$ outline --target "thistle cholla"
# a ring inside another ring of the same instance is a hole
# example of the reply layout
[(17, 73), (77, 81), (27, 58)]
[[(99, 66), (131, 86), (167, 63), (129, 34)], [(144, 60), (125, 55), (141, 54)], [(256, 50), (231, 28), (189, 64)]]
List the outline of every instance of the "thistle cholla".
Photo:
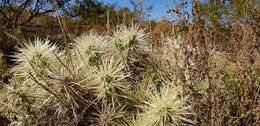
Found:
[(124, 123), (124, 119), (123, 119), (126, 115), (126, 113), (128, 112), (124, 111), (124, 107), (120, 106), (115, 106), (115, 104), (108, 103), (104, 102), (105, 103), (102, 103), (100, 110), (97, 111), (99, 112), (94, 113), (94, 117), (95, 116), (93, 119), (95, 123), (94, 125), (99, 126), (122, 126)]
[(35, 41), (27, 43), (24, 44), (24, 48), (19, 48), (17, 54), (13, 56), (18, 64), (16, 67), (14, 67), (13, 71), (17, 71), (15, 72), (21, 74), (27, 74), (24, 76), (27, 76), (29, 72), (32, 72), (36, 74), (44, 74), (41, 72), (46, 71), (53, 69), (57, 65), (58, 61), (55, 55), (59, 55), (58, 56), (61, 54), (58, 54), (58, 48), (56, 45), (52, 44), (50, 44), (50, 42), (48, 39), (42, 40), (38, 38)]
[(149, 50), (149, 44), (147, 40), (148, 34), (142, 29), (138, 26), (133, 26), (129, 28), (125, 26), (122, 26), (118, 28), (116, 32), (113, 33), (112, 43), (113, 42), (115, 46), (115, 47), (121, 51), (127, 51), (136, 49), (140, 49), (145, 51)]
[(130, 74), (126, 73), (123, 71), (125, 67), (123, 61), (119, 59), (120, 60), (117, 60), (112, 57), (113, 58), (107, 59), (109, 58), (102, 58), (101, 62), (103, 62), (101, 64), (96, 71), (94, 76), (96, 83), (94, 86), (97, 96), (98, 99), (106, 100), (107, 98), (111, 100), (114, 102), (118, 101), (118, 97), (120, 97), (120, 92), (122, 95), (122, 92), (126, 92), (129, 90), (129, 86), (126, 81), (124, 81), (129, 75)]
[(144, 100), (144, 104), (140, 107), (143, 112), (142, 114), (141, 112), (141, 123), (142, 121), (144, 126), (152, 126), (150, 125), (159, 126), (167, 126), (171, 125), (176, 126), (184, 124), (186, 122), (192, 124), (193, 122), (187, 118), (187, 115), (193, 114), (189, 112), (191, 108), (189, 107), (187, 103), (188, 97), (182, 97), (182, 89), (179, 87), (173, 87), (170, 85), (166, 84), (161, 87), (159, 91), (155, 88), (155, 87), (147, 91), (147, 98), (148, 99)]
[[(163, 82), (164, 78), (149, 76), (147, 71), (154, 71), (166, 76), (172, 76), (166, 72), (155, 67), (160, 59), (156, 59), (153, 55), (148, 55), (151, 46), (148, 39), (148, 34), (142, 29), (136, 26), (131, 27), (121, 26), (110, 38), (101, 36), (96, 34), (85, 34), (75, 39), (75, 46), (67, 50), (63, 51), (59, 50), (57, 46), (50, 43), (47, 39), (43, 40), (37, 39), (32, 43), (25, 44), (25, 48), (19, 48), (19, 52), (12, 57), (16, 58), (17, 65), (14, 69), (16, 73), (12, 80), (8, 90), (10, 94), (15, 93), (7, 98), (7, 107), (10, 113), (18, 113), (11, 118), (7, 113), (7, 115), (14, 124), (27, 125), (77, 125), (120, 126), (159, 125), (157, 126), (178, 125), (188, 123), (193, 124), (189, 117), (190, 109), (187, 96), (183, 96), (182, 89), (177, 86), (173, 87)], [(133, 96), (133, 92), (140, 92), (142, 95)], [(152, 83), (144, 83), (143, 80), (148, 80)], [(70, 55), (63, 55), (65, 51)], [(114, 44), (114, 47), (108, 46), (110, 44)]]
[(94, 65), (100, 62), (101, 58), (101, 56), (104, 52), (104, 47), (106, 43), (106, 38), (93, 33), (87, 34), (86, 33), (75, 39), (76, 44), (75, 42), (77, 53), (76, 52), (77, 56), (80, 60), (79, 60), (81, 67), (84, 67)]

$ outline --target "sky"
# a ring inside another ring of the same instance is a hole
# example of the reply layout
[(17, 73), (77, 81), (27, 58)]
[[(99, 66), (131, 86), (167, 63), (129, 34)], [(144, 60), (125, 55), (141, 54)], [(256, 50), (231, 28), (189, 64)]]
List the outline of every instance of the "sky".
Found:
[[(164, 16), (165, 17), (169, 19), (173, 18), (172, 17), (172, 15), (166, 13), (168, 12), (166, 12), (169, 8), (173, 7), (174, 3), (173, 0), (143, 0), (144, 3), (143, 3), (145, 7), (152, 6), (153, 8), (150, 14), (151, 15), (151, 19), (154, 20), (158, 20), (162, 17)], [(129, 0), (99, 0), (105, 3), (106, 4), (110, 4), (115, 3), (120, 6), (123, 7), (130, 7), (128, 8), (132, 9), (132, 5), (130, 4)]]

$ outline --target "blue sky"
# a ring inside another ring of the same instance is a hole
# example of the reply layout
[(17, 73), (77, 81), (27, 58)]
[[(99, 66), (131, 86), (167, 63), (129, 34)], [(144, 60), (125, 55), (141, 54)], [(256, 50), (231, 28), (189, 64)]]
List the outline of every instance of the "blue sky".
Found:
[[(174, 3), (173, 0), (143, 0), (144, 4), (144, 6), (152, 6), (153, 8), (153, 9), (150, 14), (151, 15), (151, 19), (155, 20), (159, 20), (161, 17), (165, 16), (167, 18), (171, 19), (172, 17), (172, 15), (166, 13), (166, 12), (169, 8), (173, 7)], [(99, 0), (105, 3), (106, 4), (111, 3), (109, 4), (114, 3), (118, 3), (116, 4), (122, 7), (127, 7), (131, 8), (132, 6), (129, 1), (130, 0)]]

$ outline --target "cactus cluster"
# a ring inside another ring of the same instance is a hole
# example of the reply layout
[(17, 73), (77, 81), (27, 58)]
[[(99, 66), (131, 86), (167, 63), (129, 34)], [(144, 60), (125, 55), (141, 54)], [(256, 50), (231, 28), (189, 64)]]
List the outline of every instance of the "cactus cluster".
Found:
[(19, 48), (17, 53), (13, 55), (17, 65), (13, 68), (14, 74), (10, 80), (10, 84), (5, 88), (8, 93), (6, 100), (4, 115), (11, 120), (11, 125), (60, 125), (64, 126), (69, 125), (120, 126), (176, 126), (185, 124), (190, 125), (194, 124), (193, 117), (189, 95), (183, 90), (182, 85), (176, 78), (174, 65), (171, 58), (171, 54), (164, 53), (159, 55), (152, 51), (152, 43), (148, 33), (143, 29), (137, 26), (127, 27), (122, 25), (110, 36), (94, 34), (85, 34), (75, 39), (75, 43), (69, 45), (69, 49), (61, 49), (57, 45), (51, 44), (48, 39), (38, 39), (26, 44), (23, 48)]

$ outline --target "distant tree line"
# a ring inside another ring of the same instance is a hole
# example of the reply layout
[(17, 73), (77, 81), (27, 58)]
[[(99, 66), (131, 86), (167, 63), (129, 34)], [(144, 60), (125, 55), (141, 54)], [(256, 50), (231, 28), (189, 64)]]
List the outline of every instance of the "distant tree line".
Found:
[[(260, 46), (258, 37), (259, 39), (260, 15), (260, 0), (191, 0), (182, 0), (184, 1), (173, 0), (175, 4), (173, 7), (168, 10), (168, 13), (172, 14), (177, 18), (173, 22), (180, 27), (179, 33), (187, 33), (188, 30), (197, 31), (202, 30), (196, 33), (203, 33), (204, 37), (209, 42), (206, 44), (211, 44), (220, 47), (218, 48), (227, 52), (232, 52), (235, 50), (240, 50), (240, 47), (245, 46), (250, 43), (252, 47), (248, 48), (255, 48), (256, 46)], [(248, 40), (244, 40), (244, 43), (241, 42), (243, 36), (247, 36)], [(192, 29), (188, 28), (192, 25)], [(201, 38), (199, 35), (196, 37)], [(233, 48), (238, 45), (239, 47)], [(191, 13), (190, 11), (189, 7), (191, 8)], [(195, 36), (197, 34), (192, 34)]]
[(8, 53), (12, 51), (16, 45), (25, 40), (32, 39), (36, 36), (40, 37), (43, 36), (53, 36), (53, 34), (62, 34), (62, 30), (60, 25), (67, 25), (68, 31), (73, 31), (82, 32), (93, 28), (100, 29), (104, 30), (104, 26), (107, 26), (108, 28), (112, 28), (118, 24), (130, 24), (133, 22), (139, 22), (144, 21), (147, 17), (147, 13), (153, 8), (149, 7), (144, 7), (141, 0), (130, 0), (134, 10), (132, 10), (126, 7), (121, 7), (115, 4), (105, 4), (98, 0), (0, 0), (0, 48), (3, 52)]

